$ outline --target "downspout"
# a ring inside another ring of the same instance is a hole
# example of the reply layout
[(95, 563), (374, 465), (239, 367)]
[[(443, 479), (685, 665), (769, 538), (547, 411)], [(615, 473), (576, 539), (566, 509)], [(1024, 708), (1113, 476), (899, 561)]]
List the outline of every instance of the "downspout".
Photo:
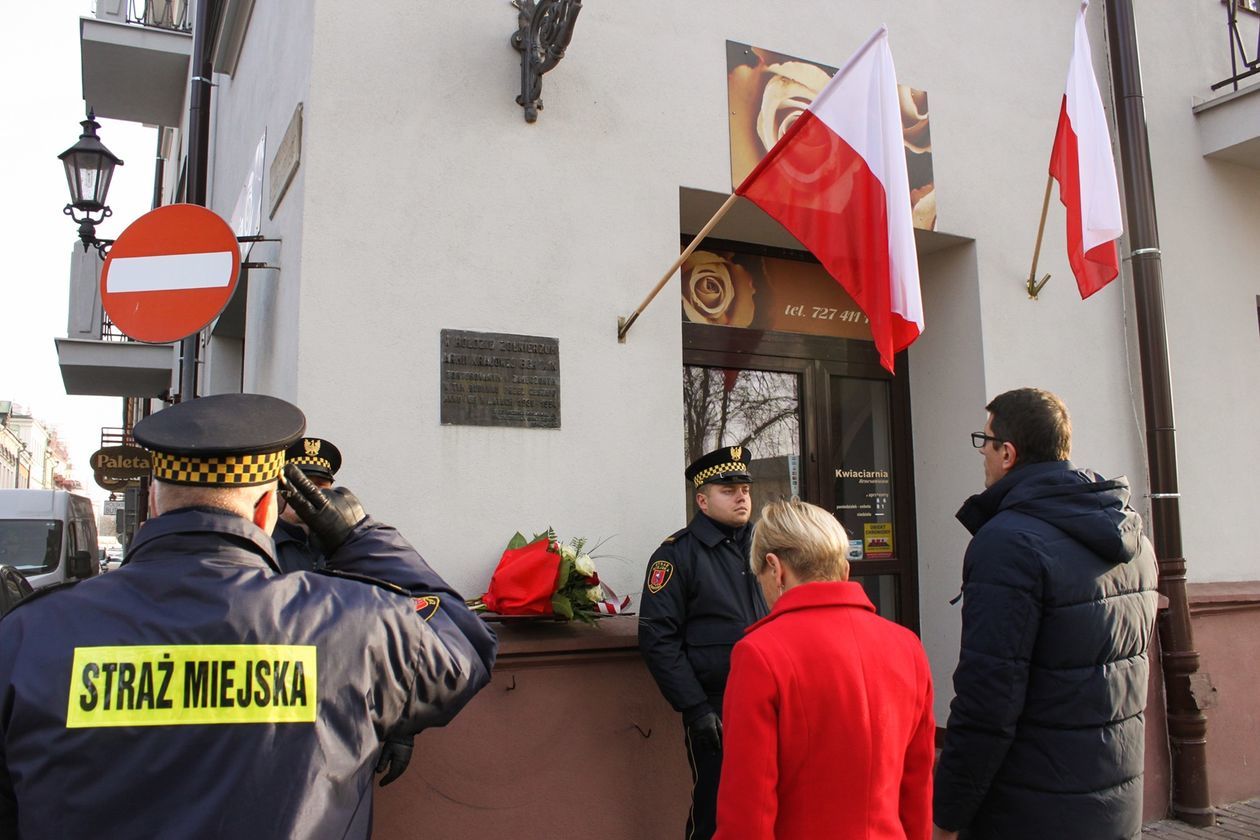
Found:
[(1206, 746), (1207, 722), (1193, 692), (1200, 661), (1194, 643), (1186, 589), (1186, 564), (1182, 550), (1174, 416), (1162, 284), (1162, 271), (1150, 155), (1142, 89), (1140, 62), (1132, 0), (1105, 0), (1106, 16), (1134, 289), (1146, 429), (1153, 537), (1159, 568), (1159, 591), (1168, 598), (1168, 607), (1159, 614), (1159, 637), (1166, 695), (1168, 736), (1171, 755), (1171, 811), (1176, 818), (1197, 827), (1216, 824), (1209, 794)]
[(166, 130), (163, 126), (157, 126), (157, 146), (155, 156), (154, 186), (151, 209), (156, 209), (162, 205), (164, 189), (164, 174), (165, 162), (163, 151), (163, 135)]
[[(186, 202), (206, 206), (207, 190), (212, 62), (211, 56), (212, 36), (209, 26), (216, 0), (197, 0), (193, 30), (193, 41), (190, 67), (191, 73), (190, 105), (188, 125), (187, 181)], [(179, 397), (181, 401), (196, 398), (197, 358), (200, 334), (196, 333), (182, 340)]]

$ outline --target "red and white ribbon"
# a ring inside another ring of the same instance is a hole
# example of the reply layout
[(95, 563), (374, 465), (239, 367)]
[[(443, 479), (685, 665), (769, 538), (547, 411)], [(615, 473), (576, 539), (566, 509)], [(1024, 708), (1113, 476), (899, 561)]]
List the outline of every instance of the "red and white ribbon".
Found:
[(626, 611), (629, 607), (631, 602), (631, 597), (627, 596), (618, 601), (616, 593), (605, 583), (601, 581), (600, 585), (605, 595), (605, 599), (595, 604), (594, 608), (597, 613), (604, 615), (617, 615)]

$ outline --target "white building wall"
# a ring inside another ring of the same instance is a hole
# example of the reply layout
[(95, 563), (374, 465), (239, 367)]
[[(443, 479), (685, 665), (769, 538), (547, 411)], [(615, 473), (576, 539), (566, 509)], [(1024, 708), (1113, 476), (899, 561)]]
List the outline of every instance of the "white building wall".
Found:
[(957, 660), (960, 630), (961, 603), (950, 603), (961, 589), (960, 564), (970, 535), (954, 518), (954, 513), (968, 495), (982, 488), (982, 466), (965, 433), (984, 427), (983, 406), (987, 403), (982, 330), (975, 328), (980, 304), (975, 245), (965, 245), (919, 257), (925, 306), (931, 326), (909, 351), (912, 386), (912, 416), (918, 544), (920, 617), (923, 641), (940, 687), (936, 690), (937, 717), (943, 721), (952, 692), (942, 683)]
[[(268, 162), (297, 102), (305, 102), (302, 163), (279, 213), (263, 230), (281, 235), (280, 271), (251, 281), (244, 387), (296, 399), (310, 417), (310, 432), (343, 444), (343, 482), (360, 490), (369, 510), (403, 530), (469, 596), (480, 593), (508, 536), (552, 524), (562, 535), (611, 536), (604, 574), (619, 591), (637, 594), (644, 561), (661, 538), (683, 524), (680, 325), (674, 283), (619, 345), (614, 330), (677, 253), (679, 187), (729, 192), (725, 44), (729, 38), (836, 65), (886, 20), (901, 81), (929, 92), (940, 230), (974, 242), (923, 256), (927, 332), (910, 354), (923, 628), (944, 702), (956, 654), (958, 610), (944, 603), (956, 593), (967, 535), (952, 514), (983, 478), (966, 434), (982, 426), (987, 399), (1009, 388), (1034, 385), (1060, 393), (1073, 413), (1077, 463), (1133, 480), (1136, 507), (1147, 513), (1142, 407), (1130, 273), (1082, 303), (1066, 260), (1063, 207), (1052, 199), (1039, 271), (1054, 275), (1037, 302), (1024, 291), (1072, 40), (1075, 4), (972, 3), (964, 13), (948, 4), (798, 4), (791, 13), (771, 4), (687, 3), (586, 4), (568, 55), (543, 81), (544, 112), (529, 126), (517, 105), (519, 57), (508, 44), (517, 13), (507, 4), (423, 4), (385, 0), (369, 14), (345, 3), (320, 3), (313, 12), (257, 4), (237, 74), (217, 89), (213, 204), (227, 214), (263, 126), (268, 132)], [(1248, 533), (1220, 526), (1222, 510), (1254, 508), (1260, 396), (1244, 384), (1256, 382), (1255, 284), (1258, 172), (1202, 159), (1190, 102), (1225, 72), (1222, 8), (1152, 0), (1138, 7), (1161, 229), (1178, 420), (1186, 546), (1194, 580), (1255, 578)], [(439, 331), (444, 328), (554, 336), (560, 343), (562, 427), (558, 432), (439, 425)], [(1112, 112), (1101, 3), (1088, 13), (1096, 70)]]
[[(1260, 170), (1204, 158), (1191, 106), (1199, 99), (1213, 98), (1210, 85), (1230, 75), (1223, 7), (1213, 3), (1183, 5), (1166, 0), (1138, 18), (1138, 32), (1144, 56), (1156, 56), (1144, 63), (1144, 84), (1159, 222), (1176, 419), (1184, 551), (1191, 581), (1256, 580), (1258, 576), (1255, 533), (1246, 524), (1250, 512), (1260, 509), (1260, 489), (1254, 477), (1260, 464), (1260, 388), (1260, 341), (1256, 308), (1260, 241), (1255, 232), (1260, 215)], [(1255, 46), (1256, 20), (1240, 12), (1250, 48)], [(1186, 49), (1187, 43), (1203, 45), (1200, 50)]]
[[(269, 393), (292, 400), (295, 396), (300, 362), (298, 341), (305, 164), (303, 160), (272, 218), (270, 167), (296, 107), (307, 99), (311, 66), (311, 44), (314, 15), (313, 3), (255, 3), (234, 76), (215, 75), (211, 145), (212, 159), (208, 189), (210, 207), (226, 219), (231, 217), (237, 198), (250, 173), (256, 147), (265, 133), (266, 145), (263, 169), (262, 233), (280, 242), (255, 244), (249, 259), (279, 266), (279, 270), (252, 270), (249, 274), (244, 350), (244, 391)], [(220, 341), (226, 367), (238, 366), (240, 348)]]

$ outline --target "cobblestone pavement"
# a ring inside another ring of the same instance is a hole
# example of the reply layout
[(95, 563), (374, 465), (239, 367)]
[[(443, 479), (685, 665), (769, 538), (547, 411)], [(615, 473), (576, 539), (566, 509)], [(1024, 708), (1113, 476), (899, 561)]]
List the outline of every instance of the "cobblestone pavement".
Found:
[(1152, 838), (1156, 840), (1202, 840), (1202, 838), (1218, 838), (1222, 840), (1246, 840), (1250, 838), (1260, 838), (1260, 798), (1217, 808), (1217, 825), (1206, 828), (1196, 828), (1175, 820), (1167, 820), (1145, 826), (1142, 833), (1143, 838)]

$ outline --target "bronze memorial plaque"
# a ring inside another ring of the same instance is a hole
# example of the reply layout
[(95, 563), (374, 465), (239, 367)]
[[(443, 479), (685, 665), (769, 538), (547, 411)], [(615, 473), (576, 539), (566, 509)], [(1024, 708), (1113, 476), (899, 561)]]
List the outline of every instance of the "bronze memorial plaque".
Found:
[(560, 425), (560, 385), (558, 338), (442, 329), (441, 334), (441, 424), (446, 425), (469, 425), (559, 429)]

